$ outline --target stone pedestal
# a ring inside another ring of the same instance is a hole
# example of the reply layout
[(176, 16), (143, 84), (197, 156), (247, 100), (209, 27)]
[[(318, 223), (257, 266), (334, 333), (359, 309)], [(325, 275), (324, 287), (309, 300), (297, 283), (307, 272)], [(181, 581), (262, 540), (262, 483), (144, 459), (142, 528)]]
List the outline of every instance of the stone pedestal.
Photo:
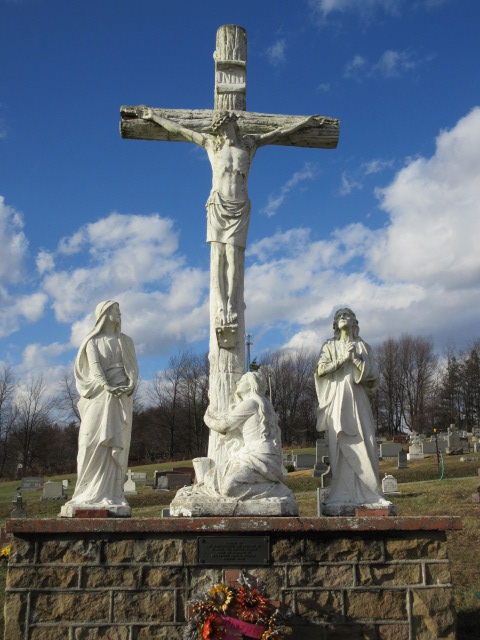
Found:
[[(246, 571), (264, 583), (267, 596), (292, 612), (290, 640), (327, 640), (331, 638), (439, 638), (455, 640), (455, 628), (445, 531), (461, 528), (461, 518), (447, 517), (413, 518), (370, 517), (350, 518), (284, 518), (248, 517), (238, 518), (27, 519), (7, 521), (7, 529), (13, 536), (7, 577), (5, 638), (9, 640), (63, 640), (67, 638), (166, 639), (181, 640), (188, 615), (187, 601), (195, 595), (204, 594), (215, 583), (228, 580), (233, 569)], [(242, 567), (229, 565), (228, 554), (218, 563), (203, 558), (198, 548), (208, 535), (213, 546), (228, 547), (227, 539), (247, 539), (246, 549), (256, 536), (269, 551), (256, 562), (246, 557)]]

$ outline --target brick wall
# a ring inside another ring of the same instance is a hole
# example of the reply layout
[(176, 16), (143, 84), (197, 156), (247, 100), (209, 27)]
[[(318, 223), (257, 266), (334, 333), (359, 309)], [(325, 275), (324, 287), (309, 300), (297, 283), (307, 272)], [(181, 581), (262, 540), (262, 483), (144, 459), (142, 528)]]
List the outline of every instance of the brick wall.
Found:
[(225, 572), (233, 572), (231, 567), (199, 566), (197, 562), (197, 536), (208, 535), (261, 535), (270, 537), (271, 556), (268, 566), (247, 566), (243, 568), (263, 582), (268, 596), (286, 605), (292, 612), (290, 638), (304, 640), (364, 639), (413, 640), (455, 639), (454, 618), (445, 531), (461, 527), (459, 518), (385, 518), (222, 518), (116, 519), (94, 520), (87, 519), (9, 520), (7, 527), (14, 534), (7, 578), (5, 640), (123, 640), (180, 639), (185, 625), (186, 603), (194, 594), (203, 593), (214, 583), (225, 580)]

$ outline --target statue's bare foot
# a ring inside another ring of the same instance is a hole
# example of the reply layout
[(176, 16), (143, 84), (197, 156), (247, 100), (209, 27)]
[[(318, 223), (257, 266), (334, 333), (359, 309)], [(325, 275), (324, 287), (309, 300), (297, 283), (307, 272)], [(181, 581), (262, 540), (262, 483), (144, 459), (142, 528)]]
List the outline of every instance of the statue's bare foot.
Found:
[(229, 324), (236, 324), (238, 321), (238, 316), (237, 312), (233, 307), (229, 305), (228, 307), (227, 314), (227, 320)]

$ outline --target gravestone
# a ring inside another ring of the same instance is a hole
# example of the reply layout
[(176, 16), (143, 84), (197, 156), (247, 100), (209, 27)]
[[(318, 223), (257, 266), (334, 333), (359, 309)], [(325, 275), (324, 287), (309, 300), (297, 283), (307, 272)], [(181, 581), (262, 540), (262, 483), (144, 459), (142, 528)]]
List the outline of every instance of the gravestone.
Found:
[(55, 500), (68, 498), (67, 497), (64, 490), (64, 484), (60, 481), (47, 481), (44, 485), (43, 491), (42, 495), (41, 500)]
[(466, 454), (470, 453), (470, 444), (467, 442), (469, 441), (462, 441), (462, 453)]
[(398, 454), (397, 467), (399, 469), (408, 467), (407, 457), (407, 453), (405, 451), (401, 450)]
[(386, 474), (382, 480), (382, 490), (385, 495), (400, 495), (400, 492), (398, 490), (398, 484), (396, 479), (393, 475)]
[(388, 443), (380, 443), (380, 458), (397, 458), (398, 454), (402, 449), (402, 443), (386, 442)]
[(191, 485), (191, 475), (189, 474), (171, 473), (167, 473), (166, 476), (168, 483), (168, 490), (174, 490), (179, 489)]
[(394, 435), (393, 438), (393, 442), (395, 443), (406, 444), (408, 441), (408, 436), (403, 434), (404, 435)]
[(147, 474), (144, 472), (132, 472), (131, 477), (132, 481), (136, 483), (141, 483), (145, 484), (147, 480)]
[(163, 491), (167, 491), (169, 488), (169, 484), (166, 475), (162, 475), (164, 476), (159, 476), (157, 479), (157, 483), (155, 487), (156, 490)]
[(136, 487), (136, 483), (133, 481), (132, 476), (133, 475), (131, 470), (130, 468), (127, 472), (127, 479), (124, 485), (124, 494), (133, 495), (137, 495)]
[(328, 430), (317, 433), (318, 435), (316, 442), (316, 461), (312, 473), (312, 477), (321, 477), (321, 487), (326, 488), (331, 485), (332, 477), (332, 473), (329, 461), (329, 439)]
[(417, 434), (413, 434), (411, 438), (411, 443), (409, 447), (409, 451), (407, 455), (407, 459), (411, 461), (414, 460), (424, 460), (423, 448), (423, 444), (420, 438)]
[(426, 455), (436, 454), (437, 450), (437, 445), (435, 441), (426, 442), (426, 440), (423, 444), (423, 453)]
[(10, 516), (12, 518), (26, 518), (26, 502), (23, 502), (22, 496), (17, 493), (12, 503), (15, 507)]
[(297, 454), (296, 459), (296, 463), (295, 467), (297, 470), (306, 469), (313, 469), (316, 462), (316, 458), (315, 454)]
[(69, 481), (68, 479), (64, 479), (63, 481), (62, 479), (62, 484), (65, 491), (66, 492), (69, 486)]
[(474, 452), (476, 453), (480, 453), (480, 442), (476, 442), (474, 445)]
[(463, 449), (458, 430), (455, 424), (451, 424), (448, 432), (447, 441), (446, 453), (451, 455), (454, 454), (459, 454), (463, 453)]
[(195, 470), (191, 467), (173, 467), (172, 472), (174, 473), (178, 473), (189, 474), (191, 477), (191, 482), (193, 483), (195, 479)]
[(35, 491), (39, 490), (44, 483), (44, 477), (23, 477), (21, 483), (21, 491)]

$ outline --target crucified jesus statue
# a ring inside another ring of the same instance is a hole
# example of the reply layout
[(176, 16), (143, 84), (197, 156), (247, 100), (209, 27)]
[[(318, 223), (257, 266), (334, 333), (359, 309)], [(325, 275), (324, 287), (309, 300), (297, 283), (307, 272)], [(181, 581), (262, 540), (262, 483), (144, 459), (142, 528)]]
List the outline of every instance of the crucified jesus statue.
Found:
[(156, 123), (171, 133), (177, 135), (206, 149), (212, 168), (212, 188), (206, 204), (207, 212), (207, 241), (211, 247), (211, 283), (215, 304), (215, 326), (236, 324), (238, 319), (238, 277), (243, 268), (251, 206), (248, 194), (247, 183), (251, 164), (258, 148), (271, 143), (282, 136), (290, 134), (315, 121), (313, 116), (301, 120), (292, 125), (279, 127), (265, 134), (252, 134), (242, 135), (237, 123), (238, 117), (235, 112), (215, 112), (211, 126), (212, 133), (200, 133), (154, 113), (151, 108), (145, 108), (142, 119)]

